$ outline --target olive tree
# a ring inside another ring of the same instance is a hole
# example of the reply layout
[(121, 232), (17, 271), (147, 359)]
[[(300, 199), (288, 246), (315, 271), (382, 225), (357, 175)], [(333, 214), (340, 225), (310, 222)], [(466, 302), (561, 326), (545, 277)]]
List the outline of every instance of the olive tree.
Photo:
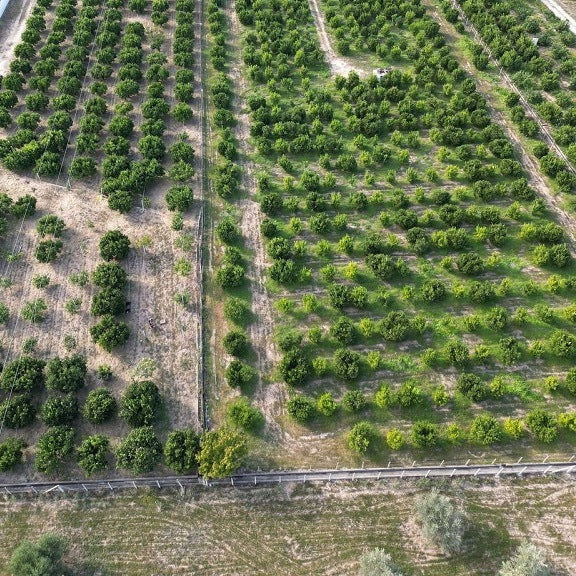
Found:
[(414, 505), (416, 516), (421, 526), (424, 538), (441, 549), (443, 553), (450, 555), (458, 553), (463, 549), (463, 538), (468, 524), (467, 519), (463, 511), (452, 503), (448, 497), (439, 493), (435, 488), (432, 491), (416, 498)]
[(504, 562), (497, 576), (549, 576), (551, 573), (544, 550), (528, 542), (522, 542), (518, 548), (514, 556), (508, 560)]
[(401, 572), (397, 569), (393, 563), (390, 555), (386, 553), (384, 549), (376, 548), (360, 556), (360, 566), (358, 576), (402, 576)]
[(13, 552), (8, 566), (11, 576), (60, 576), (71, 573), (64, 564), (62, 558), (67, 549), (67, 545), (64, 539), (59, 536), (52, 534), (45, 534), (39, 538), (37, 542), (23, 541)]

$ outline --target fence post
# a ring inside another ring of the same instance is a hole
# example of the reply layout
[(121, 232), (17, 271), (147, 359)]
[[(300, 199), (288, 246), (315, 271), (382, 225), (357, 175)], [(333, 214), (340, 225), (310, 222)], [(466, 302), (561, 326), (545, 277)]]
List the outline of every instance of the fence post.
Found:
[(113, 488), (110, 482), (107, 482), (108, 486), (109, 487), (112, 492), (113, 490)]
[(82, 486), (85, 492), (88, 492), (88, 490), (86, 486), (84, 485), (86, 484), (82, 484)]

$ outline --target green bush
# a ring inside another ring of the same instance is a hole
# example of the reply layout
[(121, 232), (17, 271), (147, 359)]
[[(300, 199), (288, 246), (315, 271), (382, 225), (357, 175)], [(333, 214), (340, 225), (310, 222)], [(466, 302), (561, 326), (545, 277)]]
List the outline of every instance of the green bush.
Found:
[(11, 576), (60, 576), (71, 573), (61, 560), (68, 547), (64, 539), (59, 536), (52, 534), (45, 534), (39, 538), (37, 542), (24, 541), (18, 545), (12, 554), (9, 565), (9, 569)]
[(39, 472), (50, 475), (57, 471), (61, 464), (72, 454), (74, 446), (74, 439), (75, 433), (73, 428), (62, 426), (56, 426), (51, 428), (40, 437), (37, 444), (36, 458), (35, 463), (36, 468)]
[(473, 420), (470, 430), (469, 437), (472, 442), (482, 445), (488, 446), (501, 441), (503, 437), (503, 425), (490, 414), (480, 414)]
[(8, 471), (22, 463), (23, 450), (27, 445), (23, 440), (14, 438), (7, 438), (4, 442), (0, 442), (0, 472), (4, 472)]
[(28, 356), (21, 356), (20, 358), (6, 364), (5, 365), (0, 377), (0, 388), (7, 392), (22, 393), (29, 393), (40, 387), (44, 381), (44, 371), (45, 361)]
[(226, 377), (228, 384), (232, 387), (237, 387), (241, 388), (251, 383), (257, 375), (254, 369), (239, 360), (232, 360), (226, 369)]
[(161, 460), (163, 451), (162, 445), (155, 435), (152, 427), (141, 427), (133, 429), (119, 445), (116, 451), (117, 463), (118, 467), (126, 469), (137, 474), (142, 474), (152, 471)]
[(359, 390), (348, 390), (344, 395), (342, 399), (342, 406), (346, 411), (351, 412), (359, 412), (363, 410), (367, 407), (367, 400), (364, 394)]
[(324, 416), (329, 417), (333, 415), (337, 410), (338, 406), (331, 393), (329, 392), (323, 392), (318, 398), (316, 404), (316, 408), (318, 412)]
[(84, 439), (77, 450), (77, 461), (79, 466), (89, 475), (102, 471), (108, 467), (108, 450), (109, 442), (108, 438), (102, 435), (92, 435)]
[(105, 350), (109, 352), (115, 348), (125, 343), (128, 339), (130, 335), (129, 329), (126, 323), (116, 321), (112, 315), (104, 315), (98, 323), (90, 328), (90, 333), (93, 341), (99, 344)]
[(3, 420), (7, 428), (13, 429), (17, 429), (25, 427), (31, 424), (34, 420), (36, 414), (36, 410), (32, 404), (28, 395), (24, 394), (17, 394), (5, 400), (0, 405), (0, 419)]
[(365, 421), (356, 423), (346, 437), (348, 447), (352, 450), (361, 453), (366, 453), (377, 438), (378, 434), (373, 425)]
[(170, 433), (164, 448), (164, 461), (167, 466), (179, 474), (183, 474), (190, 473), (197, 465), (201, 442), (200, 436), (193, 429), (186, 429), (184, 430), (176, 430)]
[(88, 421), (93, 424), (100, 424), (105, 422), (113, 416), (117, 408), (117, 404), (116, 400), (110, 391), (106, 388), (100, 387), (89, 392), (83, 408), (83, 414)]
[(83, 388), (87, 370), (86, 359), (78, 354), (75, 354), (67, 358), (56, 357), (48, 362), (46, 366), (46, 387), (50, 390), (56, 390), (65, 393), (71, 393)]
[(103, 259), (107, 261), (114, 260), (121, 260), (127, 257), (130, 246), (130, 241), (127, 236), (122, 233), (118, 230), (113, 230), (104, 234), (100, 240), (99, 244), (100, 254)]
[(435, 424), (427, 421), (419, 421), (414, 423), (411, 434), (411, 438), (414, 445), (418, 448), (430, 448), (436, 446), (440, 439), (437, 427)]
[(315, 415), (315, 404), (311, 399), (299, 394), (294, 396), (288, 400), (287, 407), (287, 411), (290, 417), (291, 417), (296, 421), (300, 423), (308, 423)]
[(246, 354), (248, 347), (248, 341), (247, 337), (244, 332), (236, 331), (229, 331), (224, 337), (222, 342), (224, 348), (228, 354), (239, 357), (243, 356)]
[(161, 398), (158, 388), (154, 382), (146, 380), (139, 382), (132, 382), (126, 389), (121, 399), (119, 415), (132, 427), (150, 426), (158, 417), (161, 404)]
[(264, 417), (261, 411), (251, 405), (249, 401), (245, 398), (240, 398), (233, 401), (227, 408), (227, 415), (230, 421), (235, 425), (249, 431), (254, 431), (261, 427), (264, 422)]
[(78, 403), (76, 398), (71, 393), (63, 397), (49, 397), (42, 406), (40, 412), (40, 419), (48, 426), (59, 426), (69, 424), (78, 416)]

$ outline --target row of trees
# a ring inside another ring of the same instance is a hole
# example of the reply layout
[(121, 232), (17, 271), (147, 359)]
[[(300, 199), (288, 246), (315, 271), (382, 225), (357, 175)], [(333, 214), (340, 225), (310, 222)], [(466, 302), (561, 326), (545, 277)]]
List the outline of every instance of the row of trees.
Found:
[(101, 317), (99, 321), (89, 329), (92, 339), (104, 349), (109, 352), (125, 343), (130, 335), (129, 326), (125, 323), (117, 320), (115, 316), (125, 312), (125, 289), (127, 282), (127, 272), (117, 263), (128, 256), (130, 245), (128, 237), (118, 230), (111, 230), (103, 235), (99, 244), (101, 257), (105, 260), (106, 264), (100, 264), (95, 270), (92, 277), (93, 283), (100, 289), (93, 297), (91, 308), (92, 314)]
[[(116, 463), (118, 467), (136, 474), (151, 472), (162, 460), (169, 469), (181, 474), (188, 474), (195, 470), (207, 478), (227, 476), (235, 471), (241, 464), (247, 452), (247, 441), (243, 434), (231, 428), (224, 427), (207, 433), (201, 436), (191, 429), (170, 432), (164, 447), (151, 426), (140, 424), (131, 430), (115, 449)], [(76, 432), (71, 426), (57, 424), (42, 434), (37, 443), (35, 465), (38, 471), (47, 475), (53, 475), (75, 455), (78, 464), (88, 476), (108, 469), (111, 453), (108, 436), (96, 434), (83, 438), (79, 445), (75, 446)], [(0, 444), (0, 471), (4, 472), (21, 465), (26, 444), (22, 440), (10, 438)], [(130, 409), (130, 403), (127, 390), (122, 410)]]
[[(26, 104), (31, 113), (19, 117), (21, 126), (15, 134), (1, 142), (0, 155), (6, 168), (19, 171), (33, 169), (40, 174), (53, 176), (61, 171), (61, 158), (68, 144), (68, 132), (72, 124), (70, 113), (75, 107), (87, 69), (89, 52), (98, 24), (98, 0), (84, 3), (75, 22), (75, 0), (59, 3), (53, 23), (53, 28), (39, 54), (40, 58), (34, 67), (35, 76), (30, 77), (31, 65), (22, 57), (17, 57), (13, 63), (20, 69), (11, 71), (20, 74), (19, 80), (21, 89), (26, 79), (25, 74), (29, 76), (29, 87), (35, 90), (26, 97)], [(72, 45), (66, 52), (66, 63), (63, 68), (63, 73), (57, 84), (57, 95), (50, 101), (47, 93), (60, 66), (58, 60), (62, 50), (61, 46), (72, 33)], [(34, 45), (40, 41), (41, 37), (39, 28), (35, 38), (26, 37), (20, 45), (19, 53), (23, 56), (28, 53), (31, 59), (38, 49)], [(53, 112), (42, 135), (38, 134), (41, 116), (50, 107)], [(1, 98), (5, 104), (16, 105), (16, 97), (4, 88)], [(43, 27), (41, 21), (34, 18), (35, 26)]]

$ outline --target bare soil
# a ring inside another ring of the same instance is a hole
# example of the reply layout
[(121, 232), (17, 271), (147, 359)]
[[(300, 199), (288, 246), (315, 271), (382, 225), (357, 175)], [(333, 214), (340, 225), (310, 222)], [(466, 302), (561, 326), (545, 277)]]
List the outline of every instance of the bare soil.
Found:
[(35, 0), (10, 0), (0, 20), (0, 75), (6, 75), (9, 71), (9, 65), (13, 57), (14, 49), (20, 40), (21, 35), (25, 28), (26, 22), (31, 11), (35, 4)]
[(366, 76), (368, 72), (355, 64), (351, 59), (347, 59), (337, 55), (333, 48), (325, 27), (324, 18), (319, 8), (317, 0), (309, 0), (310, 9), (315, 23), (321, 47), (324, 53), (333, 75), (348, 76), (350, 72), (355, 71), (360, 76)]
[[(235, 88), (236, 97), (233, 104), (233, 111), (237, 122), (235, 133), (243, 160), (242, 187), (246, 194), (238, 203), (242, 215), (240, 225), (245, 244), (251, 255), (247, 273), (250, 283), (254, 321), (250, 326), (250, 339), (256, 355), (256, 368), (258, 375), (258, 384), (254, 399), (267, 417), (268, 424), (274, 426), (273, 422), (281, 414), (287, 393), (285, 386), (274, 382), (271, 373), (280, 358), (273, 339), (274, 333), (274, 322), (271, 302), (265, 284), (268, 263), (265, 248), (260, 231), (263, 215), (255, 199), (256, 185), (254, 174), (255, 167), (248, 158), (253, 152), (250, 141), (249, 117), (243, 97), (250, 90), (240, 59), (235, 56), (229, 73)], [(226, 11), (231, 27), (230, 41), (234, 48), (233, 55), (239, 55), (240, 25), (236, 14), (234, 2), (230, 2)]]

